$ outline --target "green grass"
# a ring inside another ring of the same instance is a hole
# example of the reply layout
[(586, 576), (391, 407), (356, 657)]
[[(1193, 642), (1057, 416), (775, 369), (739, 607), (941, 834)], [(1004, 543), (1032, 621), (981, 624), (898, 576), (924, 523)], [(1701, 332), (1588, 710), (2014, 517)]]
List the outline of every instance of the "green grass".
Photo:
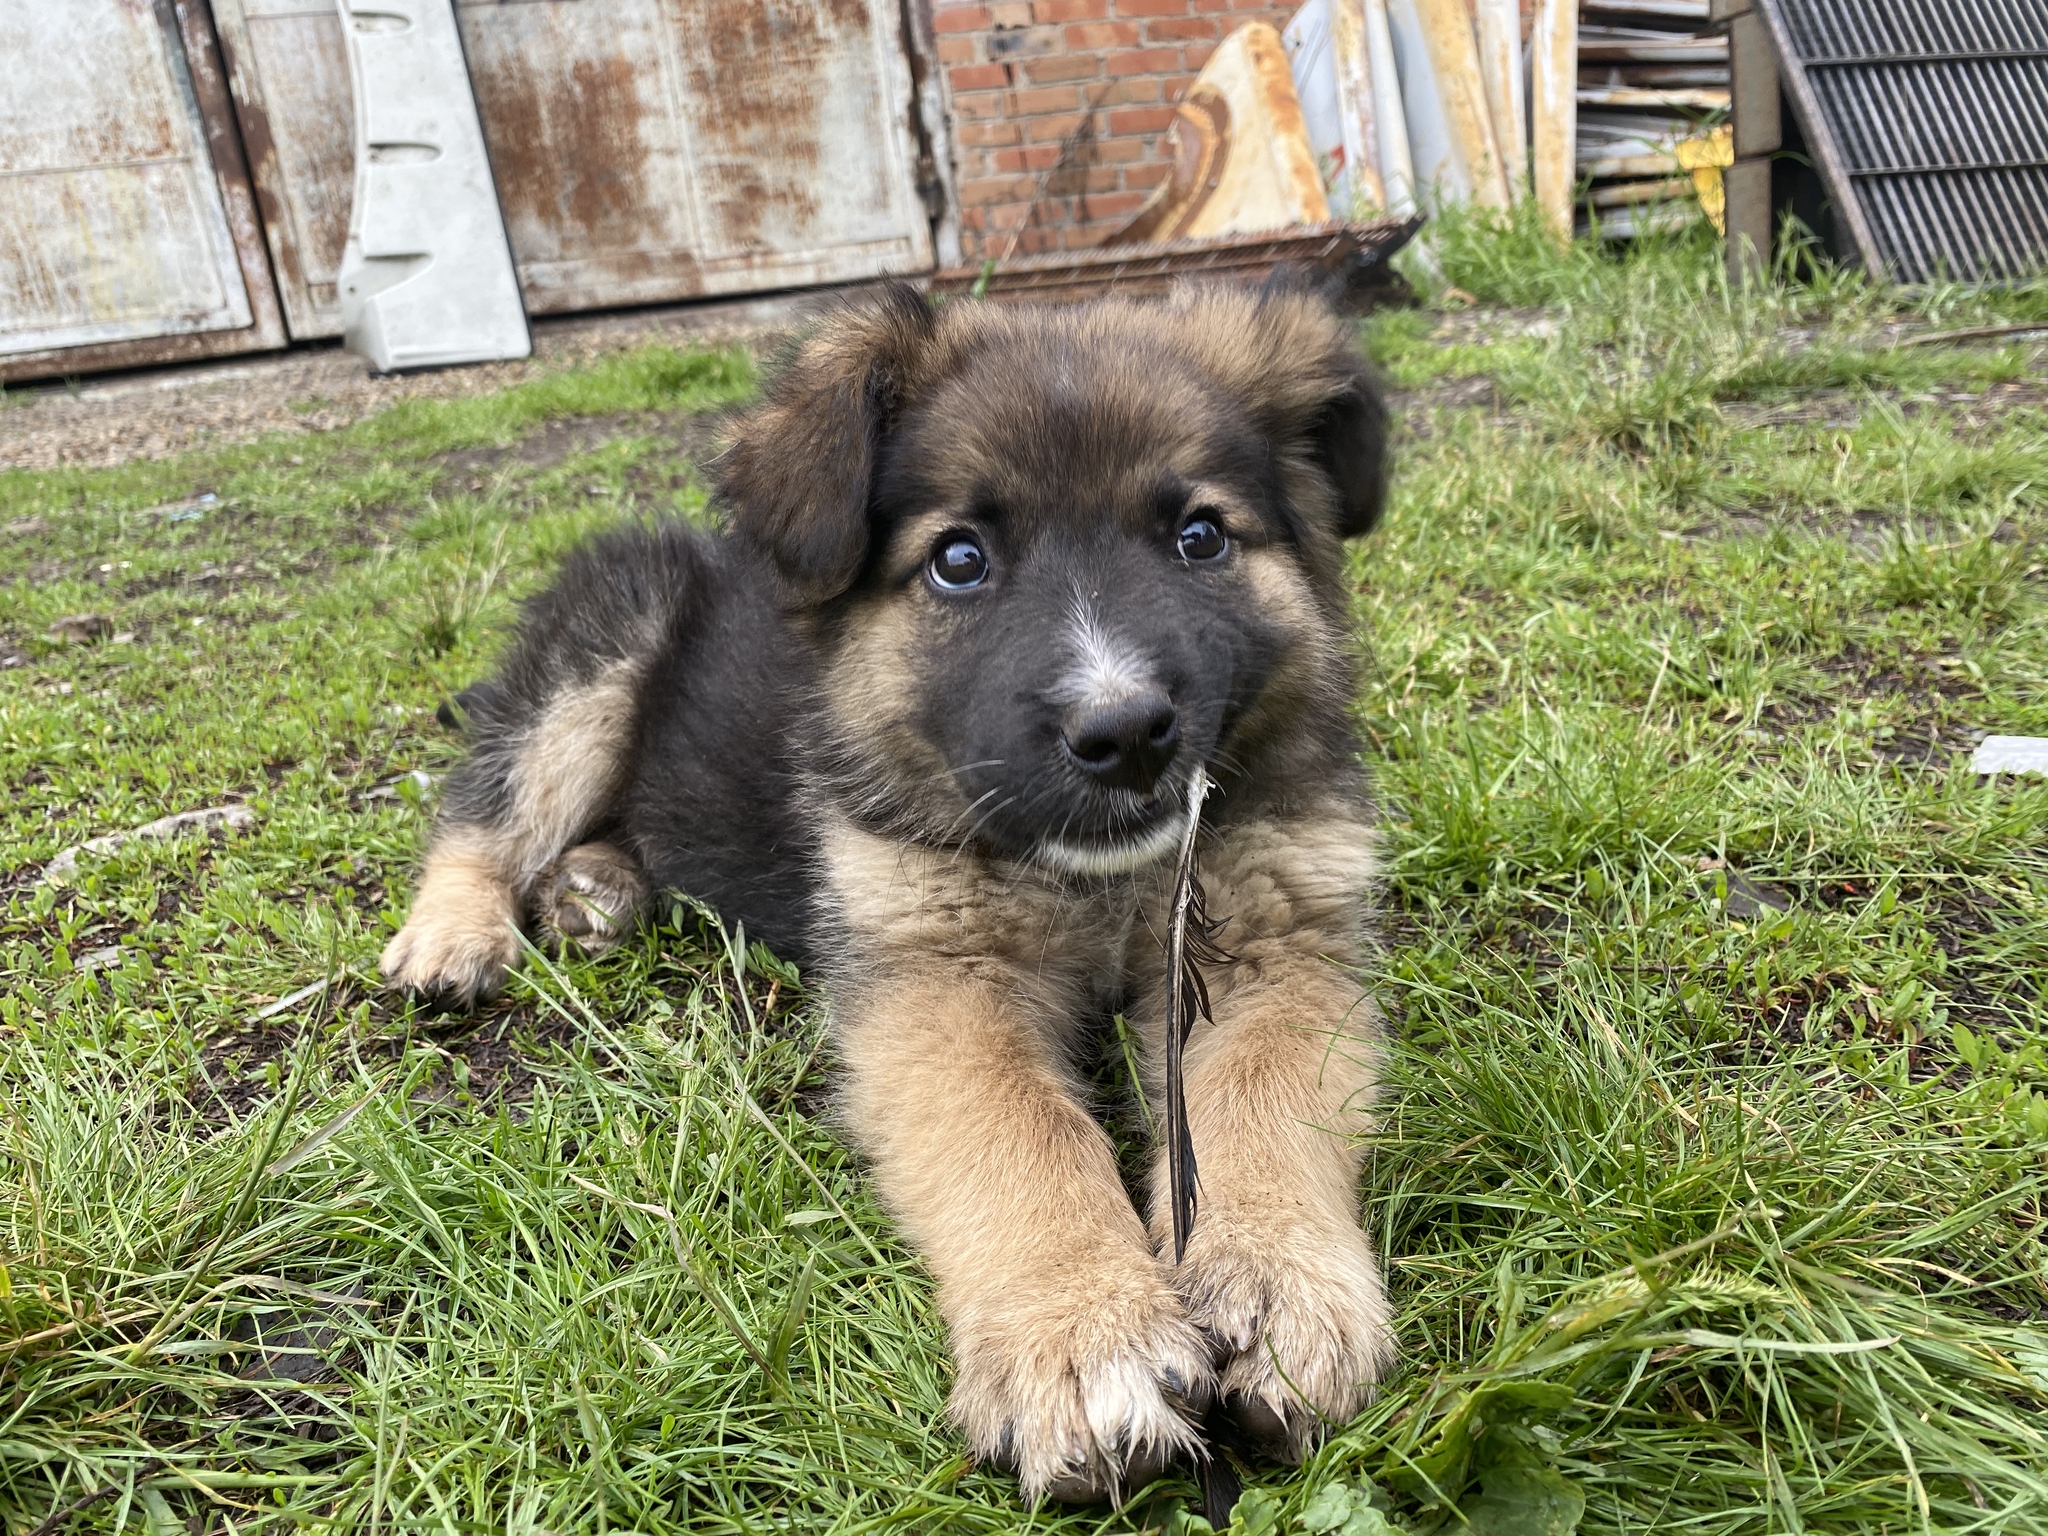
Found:
[[(1502, 1532), (2048, 1531), (2048, 781), (1977, 781), (1965, 765), (1971, 731), (2048, 735), (2047, 446), (2038, 353), (2004, 346), (1892, 348), (1890, 322), (1959, 326), (2042, 313), (2042, 293), (1893, 295), (1820, 271), (1731, 298), (1705, 241), (1680, 235), (1617, 260), (1471, 221), (1435, 231), (1446, 296), (1373, 321), (1367, 342), (1409, 398), (1393, 513), (1353, 567), (1368, 664), (1358, 710), (1388, 818), (1388, 939), (1376, 983), (1397, 1040), (1363, 1196), (1399, 1306), (1400, 1373), (1301, 1473), (1265, 1475), (1242, 1508), (1243, 1528), (1366, 1536), (1385, 1529)], [(113, 470), (2, 477), (0, 567), (0, 747), (5, 915), (0, 920), (0, 1522), (15, 1536), (89, 1492), (73, 1530), (804, 1531), (1190, 1528), (1178, 1484), (1130, 1515), (1022, 1510), (1009, 1480), (968, 1465), (940, 1420), (949, 1371), (928, 1286), (824, 1116), (829, 1058), (801, 979), (686, 910), (602, 962), (531, 963), (503, 1002), (466, 1021), (412, 1016), (374, 994), (375, 954), (400, 917), (428, 808), (407, 773), (452, 760), (432, 706), (487, 665), (521, 596), (577, 538), (633, 510), (703, 511), (672, 437), (679, 415), (744, 397), (753, 373), (739, 355), (643, 352), (476, 400), (406, 406), (346, 431)], [(42, 860), (86, 837), (232, 798), (260, 818), (245, 836), (130, 845), (59, 889), (35, 883)], [(517, 448), (548, 420), (621, 414), (609, 436), (550, 463)], [(101, 612), (126, 639), (61, 647), (52, 619)], [(331, 995), (255, 1015), (332, 972)]]

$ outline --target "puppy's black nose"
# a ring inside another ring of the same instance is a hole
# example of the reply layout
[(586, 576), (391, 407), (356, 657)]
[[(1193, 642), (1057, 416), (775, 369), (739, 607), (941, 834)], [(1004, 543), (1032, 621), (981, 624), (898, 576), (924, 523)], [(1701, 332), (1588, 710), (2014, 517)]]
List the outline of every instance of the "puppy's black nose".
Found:
[(1105, 785), (1147, 794), (1170, 765), (1178, 745), (1178, 718), (1172, 702), (1162, 691), (1150, 690), (1107, 704), (1078, 706), (1068, 711), (1063, 723), (1062, 742), (1073, 763)]

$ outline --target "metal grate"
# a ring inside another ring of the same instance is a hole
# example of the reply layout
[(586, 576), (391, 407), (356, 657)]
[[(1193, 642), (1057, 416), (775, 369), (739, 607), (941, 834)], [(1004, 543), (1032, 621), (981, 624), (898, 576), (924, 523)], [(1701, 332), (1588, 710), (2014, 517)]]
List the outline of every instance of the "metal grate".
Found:
[(1902, 282), (2014, 280), (2048, 271), (2048, 0), (1762, 0), (1809, 142), (1867, 266)]

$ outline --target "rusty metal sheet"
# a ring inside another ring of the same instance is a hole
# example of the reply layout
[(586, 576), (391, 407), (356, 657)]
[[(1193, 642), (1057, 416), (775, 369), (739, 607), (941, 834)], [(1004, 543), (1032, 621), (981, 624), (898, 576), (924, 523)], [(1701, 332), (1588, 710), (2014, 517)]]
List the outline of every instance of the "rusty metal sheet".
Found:
[(462, 0), (458, 13), (498, 188), (530, 311), (552, 312), (843, 281), (930, 269), (933, 248), (911, 132), (911, 86), (895, 0), (531, 0), (518, 4)]
[(970, 265), (940, 269), (928, 280), (928, 292), (959, 297), (982, 291), (993, 301), (1038, 303), (1078, 302), (1112, 293), (1129, 298), (1161, 295), (1180, 281), (1259, 281), (1281, 264), (1317, 268), (1342, 280), (1354, 300), (1395, 290), (1395, 277), (1386, 262), (1422, 228), (1422, 218), (1392, 216), (1364, 222), (1331, 222), (1274, 232), (1090, 247), (1017, 259), (988, 268)]
[(1572, 202), (1575, 186), (1575, 146), (1578, 135), (1576, 90), (1578, 14), (1572, 0), (1536, 0), (1530, 43), (1532, 144), (1531, 149), (1533, 195), (1545, 219), (1559, 239), (1569, 239), (1573, 221)]
[(1509, 203), (1507, 172), (1494, 138), (1472, 18), (1464, 0), (1389, 0), (1388, 11), (1401, 77), (1419, 199), (1426, 206), (1470, 201), (1482, 207), (1506, 207)]
[(333, 0), (211, 0), (277, 283), (291, 334), (296, 340), (339, 335), (342, 329), (336, 284), (347, 229), (353, 184), (353, 107), (346, 52), (338, 12)]
[(277, 345), (284, 338), (205, 12), (172, 0), (69, 0), (61, 5), (12, 5), (0, 11), (0, 53), (12, 66), (0, 74), (0, 377), (15, 378)]
[(1231, 34), (1209, 59), (1178, 107), (1165, 135), (1173, 171), (1124, 226), (1103, 238), (1102, 245), (1204, 238), (1326, 223), (1330, 211), (1280, 34), (1268, 24), (1252, 21)]

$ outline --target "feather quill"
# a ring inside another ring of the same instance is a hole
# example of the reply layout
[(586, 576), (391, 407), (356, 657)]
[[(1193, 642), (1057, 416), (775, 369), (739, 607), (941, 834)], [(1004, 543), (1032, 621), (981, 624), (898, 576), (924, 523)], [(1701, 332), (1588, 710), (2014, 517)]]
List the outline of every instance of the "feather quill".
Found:
[(1197, 1019), (1210, 1020), (1210, 997), (1200, 967), (1229, 961), (1215, 941), (1224, 923), (1210, 919), (1196, 865), (1196, 843), (1203, 807), (1211, 785), (1206, 772), (1198, 768), (1189, 789), (1188, 814), (1176, 865), (1167, 938), (1166, 973), (1168, 984), (1164, 1125), (1168, 1154), (1169, 1196), (1175, 1265), (1181, 1262), (1196, 1217), (1199, 1181), (1185, 1099), (1183, 1060), (1186, 1044)]

